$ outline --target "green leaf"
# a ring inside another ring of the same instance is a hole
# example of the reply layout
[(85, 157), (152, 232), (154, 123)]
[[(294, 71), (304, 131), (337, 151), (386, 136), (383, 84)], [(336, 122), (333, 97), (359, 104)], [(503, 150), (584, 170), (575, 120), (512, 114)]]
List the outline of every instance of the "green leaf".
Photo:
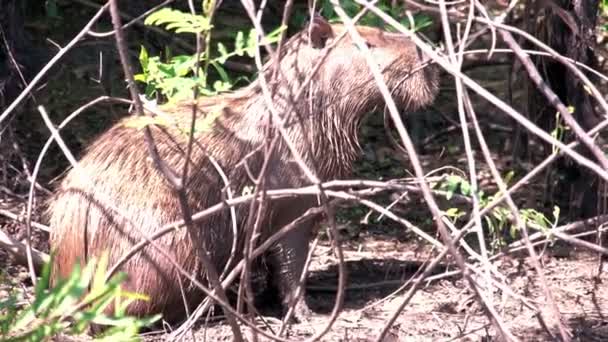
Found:
[(226, 46), (220, 42), (219, 44), (218, 42), (218, 51), (220, 54), (220, 58), (219, 56), (218, 60), (220, 64), (224, 64), (226, 61), (230, 56), (229, 52), (227, 50)]
[(141, 65), (144, 72), (147, 71), (148, 66), (149, 62), (149, 55), (145, 47), (142, 45), (140, 50), (139, 59)]
[(554, 225), (556, 225), (559, 219), (560, 215), (560, 207), (556, 206), (554, 206), (553, 211), (553, 215), (555, 223)]
[(253, 30), (250, 30), (247, 38), (245, 42), (246, 45), (245, 50), (246, 54), (250, 57), (254, 59), (257, 48), (257, 34), (255, 29), (251, 29)]
[(212, 27), (208, 18), (200, 15), (193, 15), (193, 14), (170, 8), (163, 8), (151, 14), (145, 19), (144, 24), (147, 25), (161, 26), (165, 25), (167, 30), (173, 30), (178, 33), (194, 33), (192, 34), (208, 32)]
[(277, 43), (279, 40), (283, 31), (287, 29), (287, 25), (282, 25), (277, 28), (266, 35), (266, 37), (263, 37), (262, 41), (262, 45)]
[(216, 70), (220, 76), (220, 77), (225, 83), (229, 83), (230, 85), (230, 87), (232, 87), (232, 83), (230, 78), (228, 74), (225, 70), (220, 64), (212, 62), (213, 63), (210, 63)]
[(213, 89), (217, 92), (225, 92), (230, 90), (232, 86), (230, 83), (218, 80), (213, 83)]

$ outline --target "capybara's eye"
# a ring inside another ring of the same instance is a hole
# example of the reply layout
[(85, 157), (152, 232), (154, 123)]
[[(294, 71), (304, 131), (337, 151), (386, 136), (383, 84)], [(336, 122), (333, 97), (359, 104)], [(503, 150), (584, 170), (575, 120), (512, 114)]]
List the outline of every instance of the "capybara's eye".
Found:
[[(363, 44), (365, 46), (369, 49), (371, 49), (375, 48), (375, 45), (370, 43), (366, 41), (364, 41)], [(360, 48), (360, 45), (356, 43), (352, 43), (358, 48)]]

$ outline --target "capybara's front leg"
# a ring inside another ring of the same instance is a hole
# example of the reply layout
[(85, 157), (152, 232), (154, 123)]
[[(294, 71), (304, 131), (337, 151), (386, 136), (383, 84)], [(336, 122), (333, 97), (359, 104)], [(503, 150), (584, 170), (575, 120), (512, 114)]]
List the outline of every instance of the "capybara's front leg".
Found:
[[(277, 243), (270, 252), (270, 261), (272, 281), (279, 292), (284, 309), (283, 314), (286, 314), (288, 309), (293, 306), (296, 299), (297, 290), (308, 253), (309, 249), (309, 242), (311, 238), (313, 225), (312, 223), (305, 223), (294, 230), (281, 239)], [(305, 281), (301, 286), (298, 303), (297, 303), (292, 316), (296, 321), (306, 320), (311, 313), (305, 301)]]

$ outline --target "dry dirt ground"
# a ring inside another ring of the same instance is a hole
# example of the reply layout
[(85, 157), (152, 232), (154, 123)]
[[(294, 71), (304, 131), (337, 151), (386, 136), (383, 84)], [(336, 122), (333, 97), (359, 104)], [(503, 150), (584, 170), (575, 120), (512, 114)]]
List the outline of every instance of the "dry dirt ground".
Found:
[[(435, 252), (417, 242), (371, 229), (344, 244), (348, 282), (343, 311), (322, 341), (374, 341), (388, 319), (402, 302), (407, 291), (400, 289)], [(454, 265), (442, 264), (434, 273), (434, 280), (427, 283), (419, 290), (399, 316), (385, 341), (496, 341), (496, 334), (472, 293), (461, 277), (447, 273), (455, 269)], [(571, 247), (558, 246), (544, 250), (542, 264), (552, 295), (562, 314), (563, 321), (576, 341), (608, 341), (608, 265), (600, 262), (597, 255)], [(503, 257), (496, 264), (512, 294), (494, 292), (493, 301), (507, 328), (522, 341), (552, 341), (556, 339), (549, 334), (556, 334), (555, 327), (542, 328), (536, 312), (524, 303), (531, 303), (543, 313), (550, 312), (536, 275), (525, 255)], [(289, 341), (305, 340), (326, 327), (335, 298), (337, 282), (337, 262), (326, 241), (321, 241), (311, 267), (307, 300), (315, 314), (309, 321), (292, 325), (284, 336)], [(12, 265), (4, 252), (0, 251), (0, 266), (5, 272), (0, 297), (5, 296), (10, 283), (22, 289), (21, 293), (31, 293), (26, 269)], [(216, 319), (215, 323), (196, 326), (194, 335), (198, 341), (231, 341), (232, 332), (224, 322)], [(279, 321), (269, 317), (265, 323), (259, 322), (261, 329), (278, 331)], [(145, 340), (166, 340), (166, 335), (146, 334)], [(192, 335), (187, 335), (186, 340), (194, 339)], [(251, 334), (250, 330), (244, 329), (244, 333)]]
[[(415, 241), (400, 242), (397, 238), (383, 238), (379, 235), (367, 234), (356, 244), (350, 243), (345, 246), (348, 281), (344, 309), (328, 334), (321, 341), (374, 341), (390, 317), (401, 303), (407, 290), (399, 290), (423, 263), (427, 262), (430, 250), (419, 247)], [(415, 295), (399, 316), (385, 341), (497, 341), (495, 332), (462, 278), (457, 276), (441, 276), (454, 269), (452, 265), (443, 264), (434, 276), (439, 280), (428, 282)], [(543, 269), (553, 297), (559, 308), (563, 319), (575, 341), (608, 341), (608, 266), (598, 262), (598, 256), (570, 247), (566, 256), (557, 256), (547, 249), (542, 258)], [(527, 259), (523, 257), (505, 257), (496, 263), (513, 295), (495, 292), (493, 298), (497, 311), (514, 335), (524, 341), (555, 341), (556, 328), (543, 329), (537, 317), (538, 313), (525, 305), (523, 301), (534, 304), (542, 313), (548, 313), (549, 307), (538, 282), (538, 278)], [(285, 338), (294, 341), (305, 340), (323, 329), (327, 324), (335, 298), (337, 282), (337, 262), (327, 246), (321, 246), (313, 264), (307, 300), (315, 314), (308, 322), (292, 325)], [(216, 341), (230, 341), (232, 335), (228, 326), (222, 322), (205, 327), (199, 327), (195, 335), (198, 340)], [(278, 331), (279, 323), (271, 319), (267, 323), (274, 331)], [(262, 329), (269, 329), (260, 323)]]

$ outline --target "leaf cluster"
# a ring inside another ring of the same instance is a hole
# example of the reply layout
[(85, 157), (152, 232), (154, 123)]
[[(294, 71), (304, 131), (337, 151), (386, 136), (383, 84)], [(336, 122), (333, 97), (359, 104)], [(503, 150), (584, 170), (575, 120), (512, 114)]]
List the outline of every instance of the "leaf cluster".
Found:
[[(396, 5), (391, 0), (383, 0), (375, 3), (376, 7), (397, 20), (405, 27), (415, 31), (420, 30), (432, 24), (432, 18), (424, 14), (414, 14), (408, 17), (405, 4), (400, 3)], [(394, 30), (390, 25), (385, 27), (385, 23), (383, 19), (368, 11), (357, 23), (367, 26), (380, 27), (387, 30)], [(321, 0), (318, 5), (323, 16), (333, 21), (337, 20), (338, 17), (330, 0)], [(353, 17), (363, 10), (364, 6), (360, 5), (354, 0), (342, 0), (340, 3), (345, 12), (351, 17)]]
[[(493, 208), (488, 214), (483, 217), (484, 221), (492, 236), (492, 242), (495, 247), (499, 247), (506, 243), (505, 238), (516, 239), (519, 235), (518, 227), (515, 225), (510, 209), (500, 205)], [(493, 195), (486, 195), (483, 190), (476, 191), (467, 179), (455, 174), (450, 174), (441, 182), (437, 185), (439, 189), (445, 191), (447, 200), (453, 199), (454, 194), (471, 197), (475, 194), (479, 202), (480, 208), (482, 209), (490, 205), (494, 200), (502, 195), (500, 191)], [(526, 225), (531, 224), (542, 231), (549, 236), (551, 228), (556, 226), (560, 216), (560, 208), (555, 206), (553, 212), (553, 220), (549, 219), (546, 215), (541, 212), (531, 208), (524, 208), (520, 209), (518, 214), (522, 220)], [(467, 213), (456, 207), (452, 207), (443, 212), (444, 214), (455, 222)], [(507, 184), (512, 180), (514, 173), (510, 171), (503, 180)]]
[[(147, 300), (146, 296), (122, 291), (120, 285), (126, 278), (125, 273), (117, 274), (106, 282), (105, 277), (108, 261), (106, 253), (98, 261), (93, 259), (82, 269), (77, 263), (70, 276), (49, 289), (50, 269), (50, 263), (45, 265), (41, 277), (37, 283), (33, 302), (20, 311), (17, 307), (17, 302), (14, 297), (0, 302), (0, 341), (37, 341), (44, 340), (59, 334), (74, 335), (83, 334), (93, 323), (108, 326), (108, 328), (97, 340), (106, 341), (127, 341), (136, 340), (139, 329), (158, 320), (159, 316), (144, 318), (131, 317), (126, 314), (126, 307), (135, 300)], [(114, 309), (114, 314), (105, 313), (112, 305)]]
[[(242, 76), (236, 79), (232, 79), (225, 69), (224, 65), (229, 58), (236, 56), (245, 56), (254, 57), (258, 46), (258, 35), (255, 28), (246, 33), (241, 31), (237, 32), (234, 42), (234, 49), (230, 50), (222, 42), (218, 43), (215, 51), (209, 48), (198, 55), (181, 55), (170, 57), (163, 61), (160, 56), (150, 56), (147, 50), (142, 46), (139, 58), (142, 69), (141, 73), (134, 76), (136, 80), (146, 85), (145, 93), (148, 98), (153, 98), (161, 96), (172, 102), (192, 97), (193, 91), (196, 87), (202, 96), (211, 96), (231, 90), (236, 83), (246, 77)], [(145, 21), (147, 25), (163, 26), (168, 30), (172, 30), (178, 33), (200, 34), (210, 36), (212, 27), (208, 16), (202, 15), (194, 15), (173, 9), (163, 8), (147, 17)], [(279, 27), (261, 40), (261, 45), (276, 43), (279, 39), (284, 27)], [(208, 85), (207, 66), (212, 66), (219, 76), (219, 79)]]

